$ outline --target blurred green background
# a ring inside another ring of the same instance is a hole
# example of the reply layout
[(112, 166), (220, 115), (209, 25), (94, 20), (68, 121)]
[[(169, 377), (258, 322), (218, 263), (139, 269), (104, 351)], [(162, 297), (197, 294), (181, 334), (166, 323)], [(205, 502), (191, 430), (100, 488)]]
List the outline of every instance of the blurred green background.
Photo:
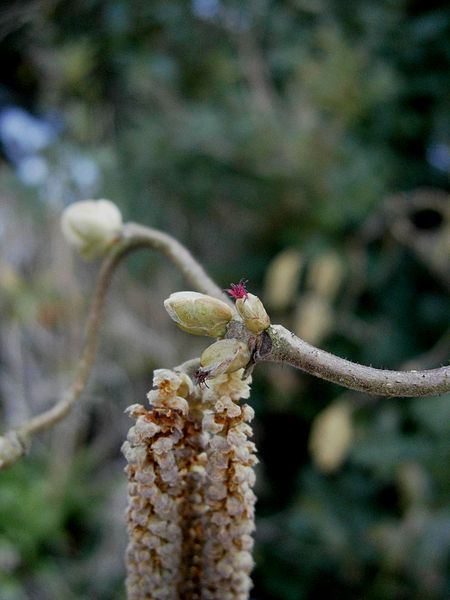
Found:
[[(270, 310), (273, 322), (280, 322), (314, 344), (351, 359), (384, 368), (428, 368), (447, 363), (450, 352), (450, 10), (446, 2), (402, 0), (304, 0), (229, 2), (222, 0), (12, 0), (0, 10), (0, 417), (4, 431), (54, 403), (71, 379), (83, 336), (83, 327), (98, 265), (84, 265), (66, 246), (59, 231), (59, 214), (72, 200), (105, 197), (118, 203), (126, 219), (165, 229), (189, 247), (223, 288), (245, 276)], [(286, 367), (272, 365), (256, 370), (251, 401), (256, 410), (255, 435), (260, 454), (253, 600), (371, 599), (376, 600), (448, 600), (450, 593), (450, 395), (424, 399), (380, 399), (349, 392)], [(109, 299), (98, 360), (83, 402), (63, 424), (35, 439), (29, 456), (0, 476), (0, 600), (123, 600), (125, 492), (124, 462), (119, 449), (130, 423), (123, 412), (127, 405), (145, 401), (154, 368), (172, 366), (198, 354), (208, 343), (177, 331), (162, 309), (163, 298), (186, 285), (168, 262), (145, 251), (129, 259), (116, 276)]]

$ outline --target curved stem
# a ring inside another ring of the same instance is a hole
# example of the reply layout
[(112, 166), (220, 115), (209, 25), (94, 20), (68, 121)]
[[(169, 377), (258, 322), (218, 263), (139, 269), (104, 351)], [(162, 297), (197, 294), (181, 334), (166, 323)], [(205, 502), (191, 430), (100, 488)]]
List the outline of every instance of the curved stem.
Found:
[(133, 251), (142, 248), (154, 249), (162, 252), (176, 265), (190, 283), (201, 292), (211, 295), (230, 302), (225, 296), (223, 292), (206, 273), (202, 267), (182, 244), (167, 234), (154, 229), (130, 223), (124, 226), (121, 238), (111, 247), (101, 266), (86, 326), (85, 340), (81, 356), (78, 363), (73, 381), (61, 400), (51, 408), (6, 434), (0, 438), (0, 467), (10, 465), (25, 453), (32, 435), (50, 428), (65, 417), (70, 411), (79, 398), (87, 383), (95, 358), (98, 342), (100, 325), (107, 292), (116, 268), (122, 259)]
[(98, 344), (99, 330), (107, 292), (114, 272), (119, 262), (131, 249), (126, 245), (121, 243), (111, 250), (104, 260), (101, 266), (86, 326), (85, 340), (81, 356), (77, 365), (73, 381), (61, 401), (48, 410), (33, 418), (17, 430), (20, 437), (26, 437), (43, 430), (47, 429), (66, 416), (83, 391), (87, 383), (90, 372), (93, 365)]
[(384, 396), (405, 396), (410, 397), (440, 394), (450, 392), (450, 366), (427, 370), (417, 371), (394, 371), (374, 368), (354, 363), (317, 348), (300, 339), (291, 332), (280, 325), (274, 325), (269, 328), (268, 333), (272, 342), (272, 347), (270, 351), (262, 356), (260, 360), (278, 362), (289, 364), (308, 373), (351, 389)]
[(130, 240), (134, 246), (149, 247), (160, 251), (170, 259), (185, 277), (198, 291), (220, 299), (232, 306), (234, 305), (227, 296), (207, 274), (203, 268), (184, 246), (173, 237), (158, 230), (133, 223), (129, 223), (124, 226), (123, 235), (124, 240)]

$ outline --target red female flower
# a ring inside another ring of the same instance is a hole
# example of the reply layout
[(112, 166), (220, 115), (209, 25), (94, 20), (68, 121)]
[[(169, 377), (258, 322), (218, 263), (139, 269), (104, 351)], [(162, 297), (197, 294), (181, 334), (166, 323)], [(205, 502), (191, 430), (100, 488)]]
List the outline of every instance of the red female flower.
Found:
[(248, 299), (248, 293), (246, 287), (248, 280), (242, 279), (237, 284), (231, 283), (229, 288), (225, 290), (230, 296), (236, 300), (239, 299)]

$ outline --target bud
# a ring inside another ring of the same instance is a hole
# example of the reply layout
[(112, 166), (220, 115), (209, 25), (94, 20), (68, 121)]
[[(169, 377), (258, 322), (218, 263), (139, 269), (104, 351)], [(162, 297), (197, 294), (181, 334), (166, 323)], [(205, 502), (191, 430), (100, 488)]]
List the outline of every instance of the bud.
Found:
[(169, 298), (164, 301), (164, 306), (169, 315), (182, 330), (191, 334), (215, 337), (220, 337), (225, 334), (227, 325), (233, 317), (233, 309), (224, 302), (211, 296), (195, 292), (186, 291), (171, 294)]
[(108, 248), (121, 232), (123, 225), (121, 213), (115, 204), (108, 200), (101, 199), (96, 201), (88, 200), (73, 203), (64, 210), (61, 220), (62, 231), (67, 241), (78, 250), (82, 257), (88, 260), (101, 256)]
[(238, 298), (235, 304), (237, 311), (242, 318), (245, 326), (254, 333), (259, 334), (268, 328), (270, 324), (270, 319), (260, 299), (256, 296), (250, 293), (248, 293), (246, 298)]
[(249, 348), (244, 342), (234, 339), (226, 339), (217, 341), (205, 349), (202, 354), (200, 360), (201, 369), (197, 373), (197, 380), (215, 377), (222, 374), (231, 373), (245, 367), (249, 363), (251, 356)]

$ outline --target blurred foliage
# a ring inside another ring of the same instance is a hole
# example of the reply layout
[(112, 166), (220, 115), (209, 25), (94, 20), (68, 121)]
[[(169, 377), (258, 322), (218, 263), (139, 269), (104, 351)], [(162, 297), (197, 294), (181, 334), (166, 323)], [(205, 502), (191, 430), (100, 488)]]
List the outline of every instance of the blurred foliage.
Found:
[[(0, 167), (0, 378), (1, 414), (5, 428), (52, 403), (67, 382), (81, 342), (81, 327), (96, 268), (82, 268), (64, 247), (58, 233), (58, 215), (64, 204), (88, 195), (116, 200), (127, 218), (166, 229), (187, 245), (223, 287), (245, 275), (252, 290), (263, 295), (273, 317), (317, 345), (354, 360), (383, 367), (430, 368), (449, 359), (450, 219), (449, 199), (450, 143), (450, 10), (444, 3), (413, 0), (344, 3), (337, 0), (229, 1), (15, 0), (0, 10), (0, 110), (15, 105), (54, 128), (53, 139), (21, 154), (0, 134), (4, 160)], [(371, 399), (271, 364), (256, 373), (252, 400), (257, 412), (256, 439), (261, 455), (254, 599), (297, 600), (329, 596), (337, 599), (444, 600), (450, 596), (450, 398), (408, 399)], [(124, 493), (119, 448), (128, 424), (122, 412), (126, 405), (143, 399), (155, 366), (173, 366), (202, 349), (170, 326), (161, 309), (162, 298), (185, 285), (158, 257), (139, 255), (118, 276), (110, 301), (101, 354), (83, 409), (33, 447), (31, 457), (0, 478), (0, 579), (2, 600), (42, 599), (121, 598)], [(327, 447), (340, 454), (331, 471), (321, 472), (317, 436), (312, 446), (307, 438), (326, 418), (328, 432), (344, 426), (346, 435), (327, 436)], [(25, 158), (40, 159), (41, 179), (24, 178)], [(346, 406), (344, 417), (326, 408)], [(30, 123), (24, 134), (30, 144)]]

